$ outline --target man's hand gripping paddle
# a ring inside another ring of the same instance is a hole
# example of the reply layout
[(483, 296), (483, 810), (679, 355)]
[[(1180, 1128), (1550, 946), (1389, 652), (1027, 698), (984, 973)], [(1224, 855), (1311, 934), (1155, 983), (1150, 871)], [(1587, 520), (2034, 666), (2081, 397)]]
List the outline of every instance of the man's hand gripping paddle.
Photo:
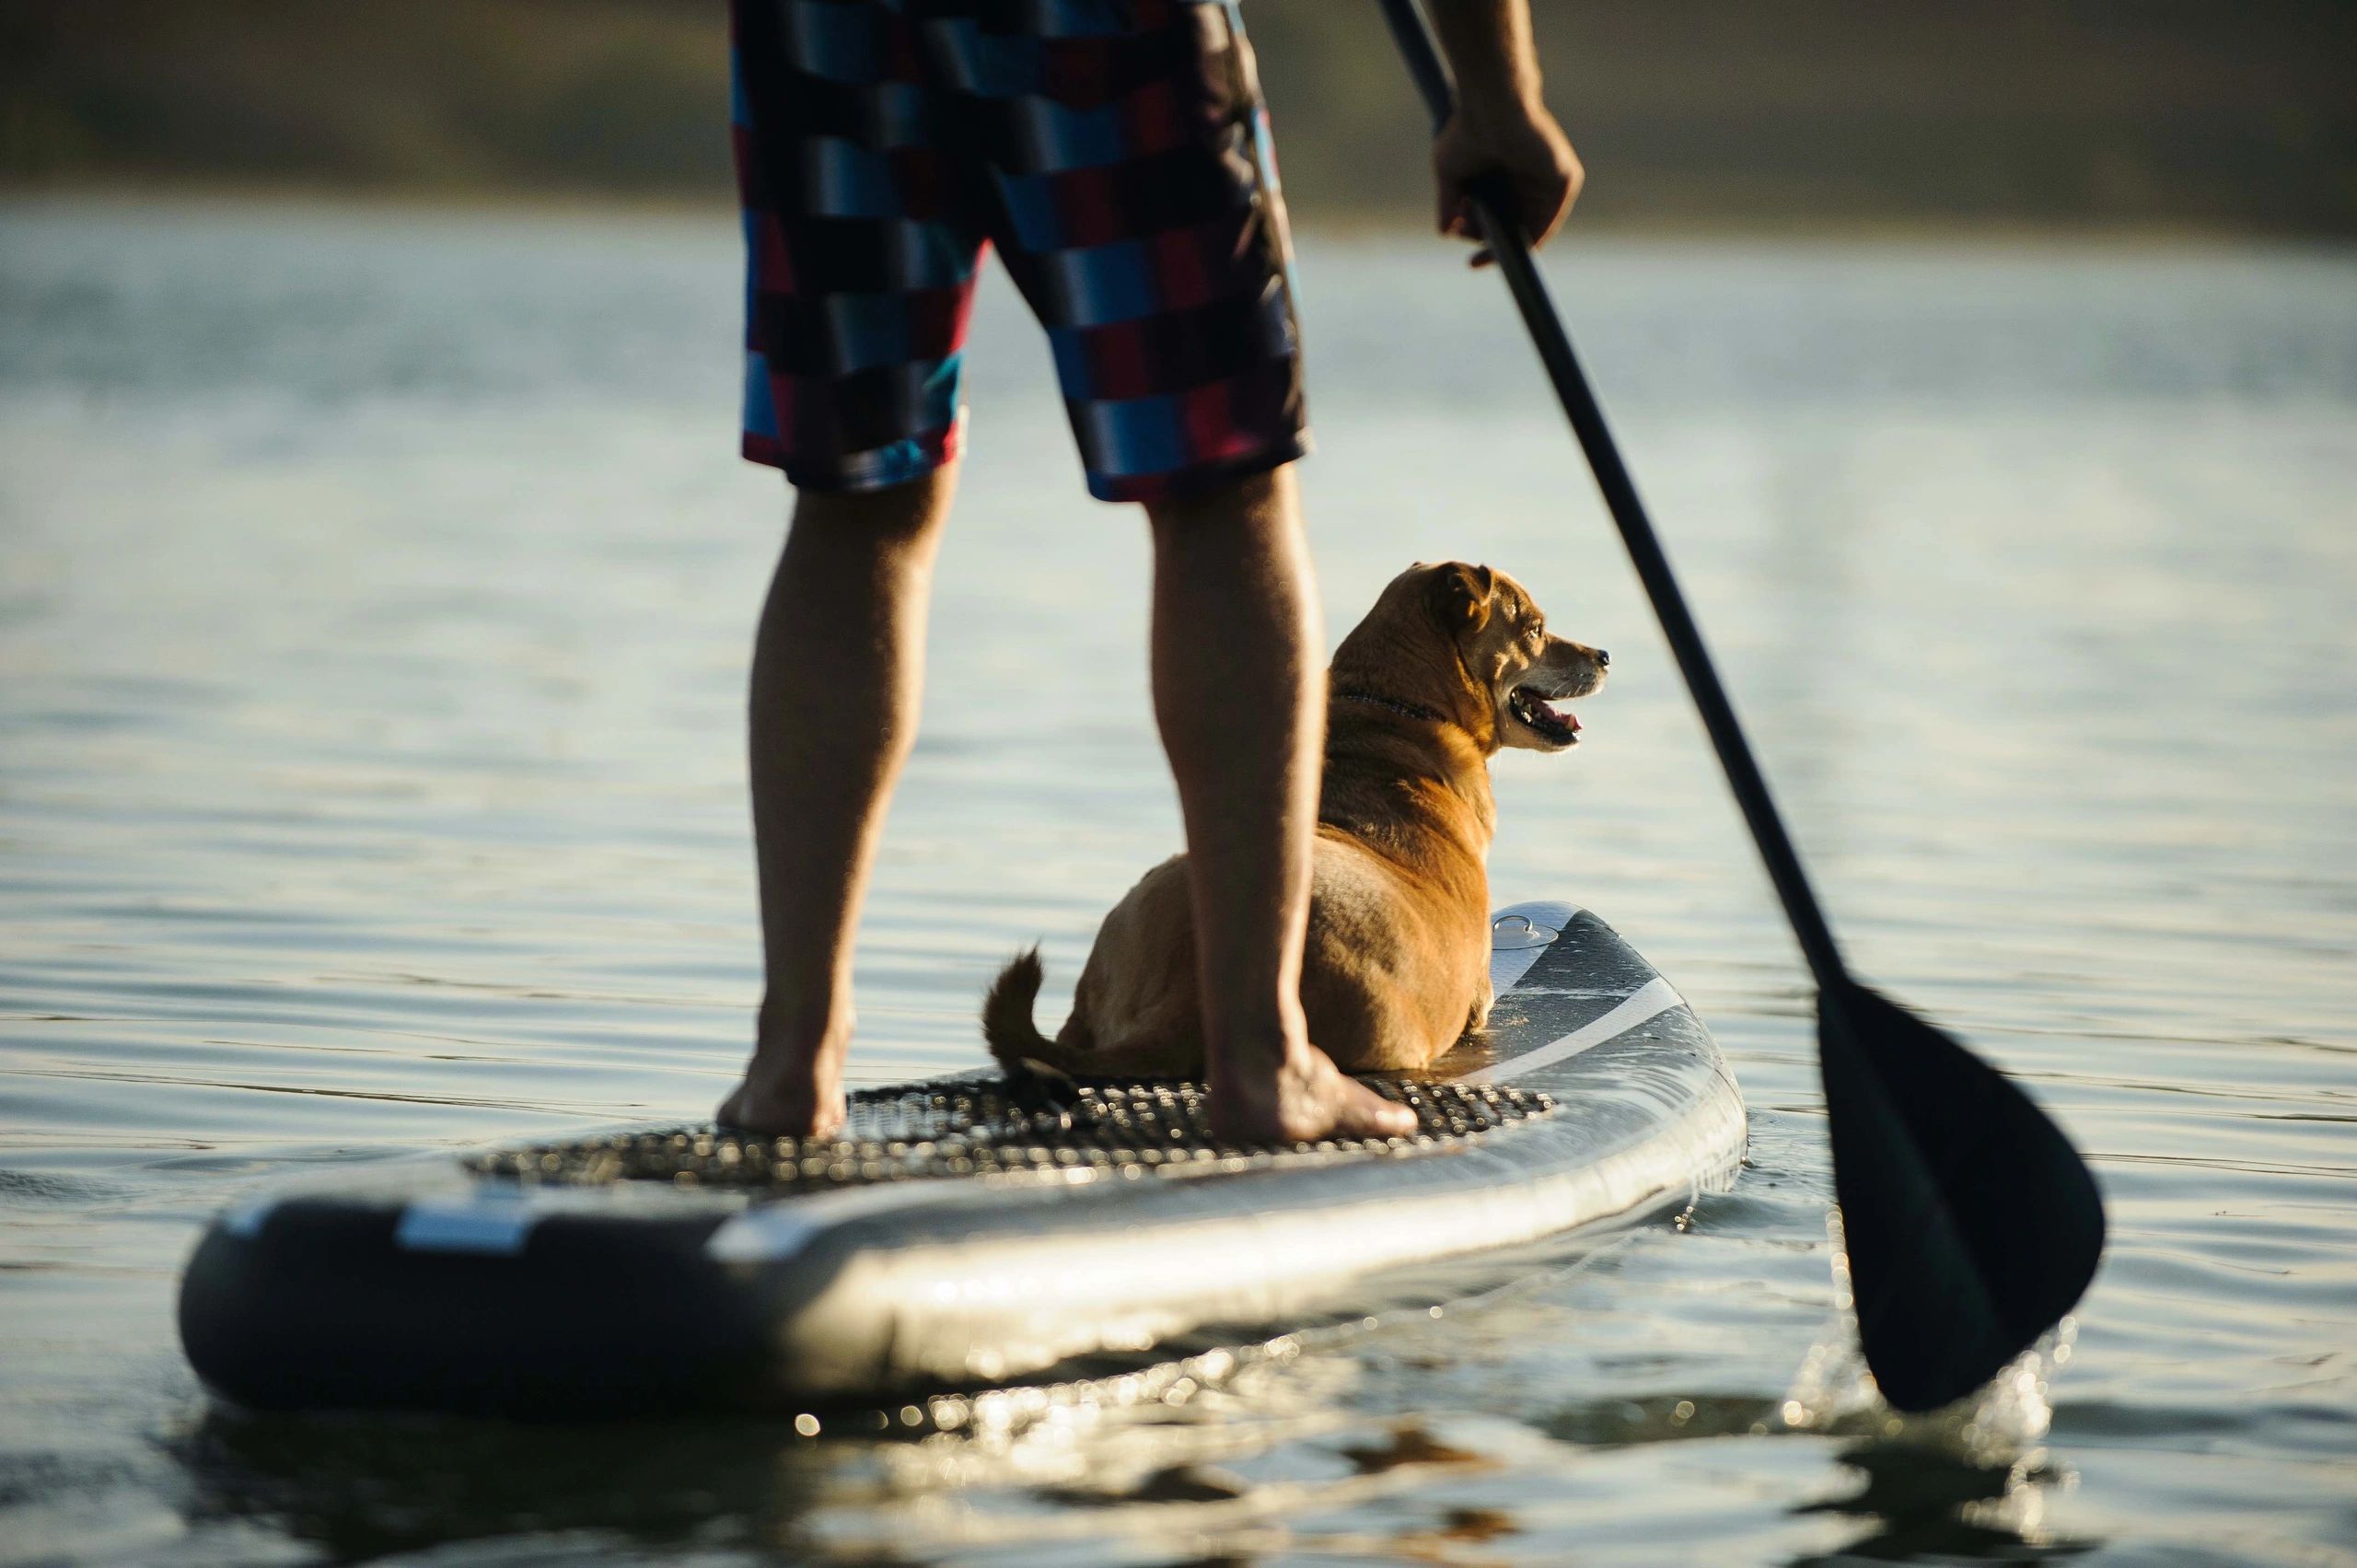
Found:
[[(1909, 1412), (1934, 1410), (1977, 1390), (2073, 1307), (2093, 1276), (2106, 1234), (2102, 1204), (2089, 1168), (2063, 1134), (2018, 1088), (1954, 1040), (1851, 979), (1658, 541), (1507, 203), (1476, 192), (1471, 204), (1659, 619), (1818, 988), (1820, 1063), (1855, 1313), (1866, 1361), (1888, 1403)], [(1417, 0), (1383, 0), (1387, 19), (1438, 130), (1453, 114), (1453, 90)]]

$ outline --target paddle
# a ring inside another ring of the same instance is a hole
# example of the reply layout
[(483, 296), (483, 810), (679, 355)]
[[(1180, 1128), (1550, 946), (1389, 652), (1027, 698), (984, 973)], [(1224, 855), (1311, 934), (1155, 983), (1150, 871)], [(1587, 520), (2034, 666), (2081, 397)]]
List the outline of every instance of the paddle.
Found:
[[(1500, 215), (1510, 208), (1477, 192), (1471, 204), (1676, 656), (1818, 989), (1820, 1064), (1854, 1307), (1865, 1358), (1889, 1404), (1907, 1411), (1933, 1410), (1976, 1390), (2070, 1310), (2091, 1279), (2104, 1242), (2105, 1218), (2091, 1171), (2063, 1134), (2019, 1089), (1956, 1041), (1852, 979), (1521, 232)], [(1382, 0), (1388, 22), (1438, 131), (1453, 114), (1453, 89), (1418, 0)]]

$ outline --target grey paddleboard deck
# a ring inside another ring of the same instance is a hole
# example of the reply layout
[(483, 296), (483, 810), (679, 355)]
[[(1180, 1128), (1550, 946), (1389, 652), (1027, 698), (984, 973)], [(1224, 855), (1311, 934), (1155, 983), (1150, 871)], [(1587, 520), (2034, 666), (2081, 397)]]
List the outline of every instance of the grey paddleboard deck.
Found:
[(247, 1200), (215, 1218), (184, 1272), (180, 1314), (183, 1342), (197, 1371), (224, 1398), (261, 1408), (417, 1408), (520, 1414), (724, 1408), (793, 1409), (1104, 1369), (1492, 1283), (1520, 1249), (1681, 1206), (1732, 1181), (1746, 1144), (1741, 1097), (1708, 1032), (1668, 982), (1601, 921), (1566, 903), (1513, 905), (1493, 917), (1492, 1027), (1424, 1073), (1378, 1085), (1419, 1109), (1415, 1139), (1247, 1150), (1210, 1141), (1195, 1086), (958, 1076), (860, 1093), (842, 1140), (751, 1140), (703, 1129), (629, 1132), (563, 1144), (392, 1162)]

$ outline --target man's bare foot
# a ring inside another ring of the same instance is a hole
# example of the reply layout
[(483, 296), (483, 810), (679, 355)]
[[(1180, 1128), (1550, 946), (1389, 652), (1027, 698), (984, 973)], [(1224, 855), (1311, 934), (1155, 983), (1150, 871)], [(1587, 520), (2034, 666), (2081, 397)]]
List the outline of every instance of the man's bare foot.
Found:
[(842, 1128), (847, 1112), (840, 1077), (848, 1049), (847, 1039), (839, 1044), (802, 1050), (764, 1040), (756, 1050), (742, 1081), (719, 1106), (715, 1118), (721, 1127), (772, 1136), (821, 1137), (835, 1135)]
[(823, 1091), (808, 1084), (779, 1090), (760, 1090), (748, 1079), (719, 1105), (715, 1120), (722, 1129), (771, 1136), (827, 1137), (840, 1132), (845, 1117), (845, 1100), (840, 1087)]
[(1241, 1143), (1312, 1142), (1331, 1138), (1411, 1136), (1417, 1130), (1417, 1117), (1409, 1108), (1386, 1098), (1337, 1069), (1323, 1052), (1305, 1044), (1288, 1052), (1273, 1071), (1240, 1072), (1225, 1065), (1213, 1075), (1209, 1120), (1216, 1135)]

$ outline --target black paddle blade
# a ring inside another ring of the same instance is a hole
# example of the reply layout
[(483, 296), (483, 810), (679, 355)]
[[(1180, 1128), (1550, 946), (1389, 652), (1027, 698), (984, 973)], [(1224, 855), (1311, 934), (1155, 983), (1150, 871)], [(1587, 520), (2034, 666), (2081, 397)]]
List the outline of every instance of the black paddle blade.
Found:
[(1845, 981), (1819, 992), (1820, 1062), (1856, 1317), (1864, 1355), (1887, 1402), (1902, 1411), (1930, 1411), (1975, 1391), (2052, 1326), (2078, 1301), (2095, 1272), (2106, 1233), (2102, 1204), (2092, 1173), (2059, 1128), (2013, 1084), (1955, 1040), (1871, 990)]

